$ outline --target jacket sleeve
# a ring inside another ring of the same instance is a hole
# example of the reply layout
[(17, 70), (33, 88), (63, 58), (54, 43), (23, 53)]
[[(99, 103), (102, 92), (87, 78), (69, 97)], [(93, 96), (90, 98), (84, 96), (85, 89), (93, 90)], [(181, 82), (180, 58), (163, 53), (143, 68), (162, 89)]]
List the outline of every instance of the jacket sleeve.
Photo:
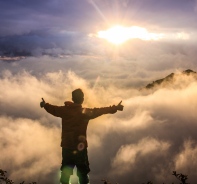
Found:
[(83, 112), (89, 119), (93, 119), (105, 114), (113, 114), (117, 112), (117, 110), (116, 106), (111, 106), (109, 107), (95, 108), (91, 109), (87, 108), (84, 109)]
[(64, 106), (58, 106), (52, 105), (48, 103), (46, 103), (44, 107), (44, 108), (46, 111), (54, 116), (58, 117), (62, 117), (64, 113)]

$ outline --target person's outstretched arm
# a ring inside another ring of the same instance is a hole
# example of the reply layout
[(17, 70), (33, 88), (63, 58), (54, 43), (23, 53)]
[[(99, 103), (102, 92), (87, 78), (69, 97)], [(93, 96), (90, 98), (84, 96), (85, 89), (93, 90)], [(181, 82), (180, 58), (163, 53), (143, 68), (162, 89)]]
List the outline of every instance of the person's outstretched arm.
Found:
[(88, 109), (84, 109), (84, 114), (85, 114), (90, 118), (88, 119), (93, 119), (104, 114), (113, 114), (117, 112), (118, 111), (123, 111), (124, 106), (120, 103), (122, 103), (122, 101), (117, 105), (113, 105), (113, 106), (98, 108), (90, 109), (86, 108)]
[(48, 103), (47, 104), (43, 98), (42, 97), (42, 101), (40, 103), (40, 107), (45, 109), (46, 111), (54, 116), (59, 117), (61, 117), (63, 113), (63, 106), (58, 106), (52, 105)]

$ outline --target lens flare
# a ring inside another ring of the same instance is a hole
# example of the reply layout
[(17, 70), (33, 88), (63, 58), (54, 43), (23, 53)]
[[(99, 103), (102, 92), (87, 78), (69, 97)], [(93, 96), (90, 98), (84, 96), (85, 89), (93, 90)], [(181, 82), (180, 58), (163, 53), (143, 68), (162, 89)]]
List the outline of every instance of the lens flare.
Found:
[(81, 135), (81, 137), (80, 135), (78, 139), (80, 142), (77, 147), (78, 151), (81, 151), (85, 149), (85, 144), (86, 140), (85, 136)]
[(77, 151), (81, 151), (84, 150), (85, 146), (85, 144), (83, 143), (79, 143), (77, 149), (79, 150)]

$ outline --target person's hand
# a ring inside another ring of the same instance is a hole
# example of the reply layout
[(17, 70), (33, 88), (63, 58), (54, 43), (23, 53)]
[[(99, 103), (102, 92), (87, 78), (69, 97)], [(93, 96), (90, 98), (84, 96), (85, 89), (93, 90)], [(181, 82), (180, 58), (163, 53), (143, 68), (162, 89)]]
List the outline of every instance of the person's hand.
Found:
[(45, 105), (46, 104), (43, 98), (42, 97), (42, 101), (40, 102), (40, 106), (42, 109)]
[(121, 100), (120, 103), (116, 106), (117, 110), (122, 111), (123, 111), (124, 106), (120, 104), (123, 102)]

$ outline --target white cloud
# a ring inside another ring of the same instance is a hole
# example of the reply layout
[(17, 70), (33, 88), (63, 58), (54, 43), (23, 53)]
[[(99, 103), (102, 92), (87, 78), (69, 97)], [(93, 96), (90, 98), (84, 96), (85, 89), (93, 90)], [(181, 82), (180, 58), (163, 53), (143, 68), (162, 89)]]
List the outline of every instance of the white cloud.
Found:
[(197, 152), (197, 147), (196, 140), (188, 139), (187, 141), (186, 139), (181, 150), (179, 154), (176, 156), (175, 161), (175, 169), (179, 171), (188, 175), (193, 175), (193, 177), (195, 172), (196, 174), (197, 170), (197, 162), (196, 158)]
[(25, 180), (28, 181), (32, 180), (33, 181), (38, 180), (38, 176), (41, 174), (43, 178), (41, 181), (43, 181), (46, 176), (55, 169), (57, 170), (61, 162), (59, 142), (60, 142), (60, 132), (59, 128), (55, 127), (51, 128), (41, 125), (40, 121), (36, 121), (29, 119), (20, 118), (14, 119), (8, 117), (2, 116), (0, 118), (1, 134), (0, 132), (1, 145), (0, 143), (1, 156), (1, 167), (4, 167), (4, 170), (8, 170), (10, 178), (15, 181), (21, 181)]
[(141, 159), (141, 157), (152, 157), (165, 155), (165, 154), (168, 150), (170, 146), (170, 144), (166, 142), (160, 141), (157, 140), (153, 138), (147, 137), (148, 138), (144, 138), (141, 140), (136, 144), (125, 145), (121, 146), (112, 162), (112, 171), (114, 175), (120, 175), (124, 174), (128, 172), (132, 172), (133, 168), (135, 167), (139, 167), (136, 162), (137, 162), (138, 159)]
[[(140, 175), (144, 175), (144, 183), (149, 179), (158, 182), (175, 169), (175, 165), (177, 165), (177, 173), (179, 168), (184, 167), (185, 161), (180, 164), (178, 155), (182, 153), (179, 149), (189, 137), (196, 141), (196, 111), (197, 103), (196, 99), (197, 83), (194, 77), (181, 76), (174, 80), (174, 85), (169, 85), (169, 87), (163, 87), (146, 93), (130, 88), (121, 88), (108, 81), (104, 81), (109, 85), (103, 87), (101, 81), (97, 81), (95, 86), (91, 80), (85, 79), (81, 77), (72, 71), (53, 71), (35, 75), (28, 72), (19, 72), (16, 74), (7, 70), (1, 73), (0, 84), (4, 89), (0, 94), (0, 106), (1, 112), (0, 117), (2, 128), (0, 133), (1, 141), (0, 145), (3, 149), (4, 157), (0, 162), (5, 162), (6, 168), (13, 178), (20, 177), (27, 167), (31, 166), (27, 178), (36, 177), (45, 166), (46, 159), (50, 159), (54, 156), (58, 162), (52, 161), (44, 173), (51, 179), (50, 172), (56, 172), (59, 168), (61, 160), (60, 139), (60, 119), (52, 116), (39, 107), (39, 102), (43, 96), (47, 102), (58, 105), (63, 105), (64, 100), (71, 100), (71, 92), (76, 88), (81, 87), (85, 93), (84, 107), (100, 107), (116, 104), (123, 99), (124, 111), (116, 114), (103, 116), (91, 121), (88, 128), (89, 153), (91, 169), (90, 178), (93, 178), (93, 182), (99, 181), (104, 175), (121, 181), (126, 184), (131, 181), (127, 178), (134, 174), (133, 182), (142, 182)], [(117, 172), (117, 167), (121, 168), (120, 175), (112, 175)], [(17, 157), (14, 157), (13, 149), (17, 148)], [(44, 157), (47, 152), (55, 149), (46, 158)], [(44, 166), (36, 171), (35, 168), (39, 165)], [(32, 147), (33, 141), (36, 141), (36, 147)], [(195, 159), (195, 149), (191, 150)], [(41, 184), (47, 182), (41, 179), (40, 179)], [(11, 166), (9, 160), (13, 160)], [(42, 147), (43, 143), (47, 146)], [(21, 152), (25, 153), (20, 155)]]

